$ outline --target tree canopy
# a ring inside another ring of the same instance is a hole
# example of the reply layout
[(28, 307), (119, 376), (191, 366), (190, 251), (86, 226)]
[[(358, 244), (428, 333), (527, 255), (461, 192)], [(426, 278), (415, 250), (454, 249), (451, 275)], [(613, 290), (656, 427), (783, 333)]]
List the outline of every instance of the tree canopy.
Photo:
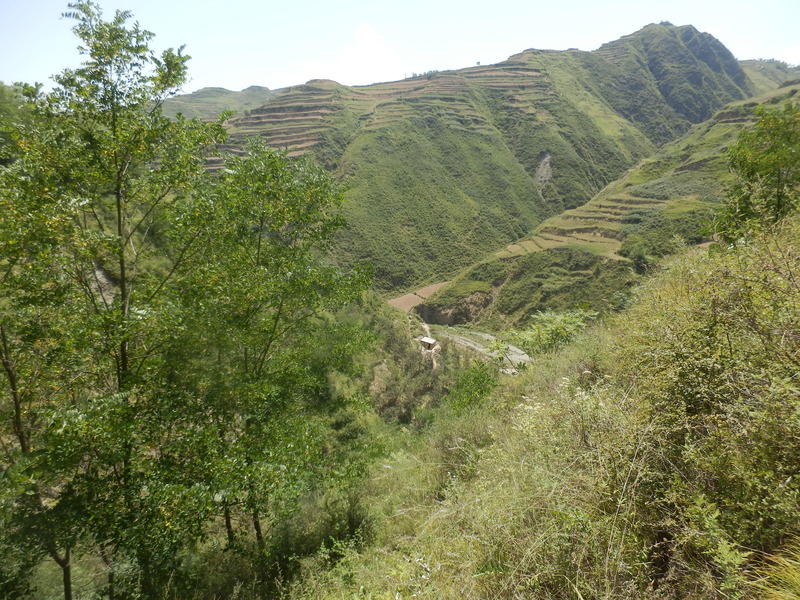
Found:
[(729, 165), (737, 179), (728, 196), (725, 207), (717, 221), (718, 229), (727, 240), (732, 240), (757, 228), (776, 224), (789, 214), (797, 210), (800, 203), (800, 107), (788, 103), (782, 110), (769, 109), (762, 106), (757, 109), (758, 120), (752, 128), (743, 132), (736, 143), (728, 152)]
[[(154, 54), (148, 45), (153, 36), (121, 10), (106, 22), (97, 4), (81, 1), (69, 6), (84, 59), (82, 67), (57, 74), (52, 94), (27, 89), (28, 120), (13, 119), (5, 142), (8, 160), (0, 168), (0, 361), (3, 371), (1, 392), (0, 519), (2, 554), (11, 558), (0, 569), (3, 590), (25, 591), (30, 570), (45, 555), (60, 565), (65, 599), (72, 599), (72, 557), (89, 554), (106, 564), (106, 596), (159, 598), (172, 581), (186, 549), (203, 539), (216, 519), (224, 519), (230, 543), (252, 534), (263, 547), (261, 524), (279, 493), (295, 493), (321, 464), (322, 435), (311, 416), (325, 396), (324, 369), (347, 368), (347, 350), (336, 335), (321, 343), (322, 314), (356, 298), (366, 282), (360, 273), (346, 275), (324, 261), (324, 246), (341, 223), (335, 212), (343, 196), (327, 172), (254, 142), (243, 157), (226, 157), (224, 169), (212, 175), (206, 160), (224, 138), (223, 117), (214, 122), (164, 117), (161, 104), (186, 81), (188, 57), (180, 49)], [(323, 364), (320, 352), (335, 345), (338, 359)]]

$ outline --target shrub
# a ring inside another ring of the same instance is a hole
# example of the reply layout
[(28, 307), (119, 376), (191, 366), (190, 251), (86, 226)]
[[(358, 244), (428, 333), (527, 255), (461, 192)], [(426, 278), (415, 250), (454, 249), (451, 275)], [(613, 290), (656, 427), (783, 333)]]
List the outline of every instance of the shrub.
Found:
[(800, 252), (798, 223), (786, 223), (783, 231), (732, 251), (680, 260), (666, 275), (648, 286), (635, 310), (625, 316), (628, 332), (623, 340), (626, 377), (645, 403), (652, 432), (652, 453), (637, 501), (647, 523), (645, 535), (650, 540), (653, 565), (659, 564), (657, 578), (676, 578), (685, 584), (705, 571), (723, 593), (735, 596), (743, 588), (743, 569), (751, 551), (771, 552), (790, 534), (797, 534), (800, 521), (800, 407), (797, 378), (800, 361)]
[(511, 333), (511, 341), (522, 348), (529, 354), (535, 354), (552, 351), (570, 341), (576, 334), (587, 326), (588, 322), (597, 317), (598, 312), (577, 309), (561, 312), (550, 311), (538, 312), (531, 316), (530, 323), (526, 329)]

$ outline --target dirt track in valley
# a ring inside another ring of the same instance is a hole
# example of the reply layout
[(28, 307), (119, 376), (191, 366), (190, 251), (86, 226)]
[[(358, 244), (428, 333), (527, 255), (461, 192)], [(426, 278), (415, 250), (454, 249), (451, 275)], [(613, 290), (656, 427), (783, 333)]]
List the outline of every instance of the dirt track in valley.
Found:
[[(436, 338), (445, 339), (483, 355), (494, 358), (500, 358), (496, 351), (491, 348), (498, 339), (494, 336), (487, 333), (441, 326), (432, 327), (426, 323), (422, 322), (422, 326), (426, 336)], [(403, 311), (408, 312), (450, 282), (441, 282), (387, 301), (390, 305)], [(532, 362), (531, 358), (520, 348), (506, 344), (504, 358), (514, 367)]]
[[(462, 346), (470, 349), (483, 355), (495, 358), (499, 358), (497, 352), (492, 349), (492, 346), (497, 340), (496, 336), (484, 332), (459, 330), (447, 327), (436, 327), (432, 334), (433, 336), (445, 339)], [(521, 349), (512, 345), (506, 345), (504, 355), (507, 360), (514, 366), (531, 363), (531, 358)]]

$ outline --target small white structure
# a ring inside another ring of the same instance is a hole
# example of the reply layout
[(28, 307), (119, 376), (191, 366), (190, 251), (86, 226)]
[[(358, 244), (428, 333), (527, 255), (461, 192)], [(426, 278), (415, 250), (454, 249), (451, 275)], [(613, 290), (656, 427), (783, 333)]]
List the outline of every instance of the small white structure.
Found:
[(437, 342), (434, 338), (428, 337), (424, 337), (420, 338), (420, 342), (425, 350), (434, 350)]

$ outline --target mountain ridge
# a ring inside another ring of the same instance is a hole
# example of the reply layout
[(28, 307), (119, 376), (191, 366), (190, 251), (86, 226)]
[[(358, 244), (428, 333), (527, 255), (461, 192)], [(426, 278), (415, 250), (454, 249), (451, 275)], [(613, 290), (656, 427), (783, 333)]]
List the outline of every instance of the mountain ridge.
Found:
[[(442, 72), (432, 72), (399, 81), (349, 87), (325, 79), (277, 90), (267, 101), (228, 121), (229, 142), (222, 152), (240, 152), (246, 137), (255, 135), (293, 155), (309, 154), (331, 171), (349, 188), (343, 212), (348, 224), (337, 239), (335, 257), (343, 265), (366, 261), (373, 263), (379, 289), (405, 290), (446, 279), (496, 248), (525, 236), (545, 219), (580, 206), (631, 167), (729, 101), (746, 99), (758, 87), (720, 41), (689, 26), (651, 25), (590, 52), (526, 50), (500, 63)], [(773, 72), (759, 75), (759, 86), (768, 85)]]

